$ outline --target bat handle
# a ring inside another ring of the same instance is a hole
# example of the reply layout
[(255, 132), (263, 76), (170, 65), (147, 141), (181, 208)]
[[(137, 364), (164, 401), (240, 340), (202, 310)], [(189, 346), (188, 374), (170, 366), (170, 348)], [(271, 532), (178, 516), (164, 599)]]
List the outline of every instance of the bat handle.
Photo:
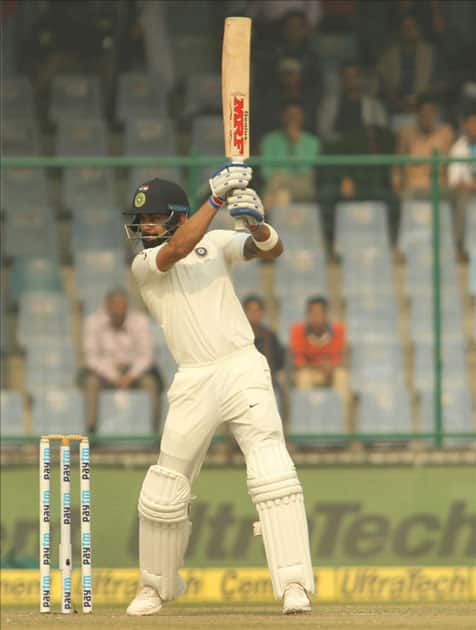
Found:
[[(237, 231), (246, 231), (247, 229), (247, 224), (245, 220), (241, 219), (235, 219), (234, 228)], [(233, 155), (230, 159), (231, 162), (241, 164), (245, 164), (245, 160), (240, 156), (241, 157), (233, 157)]]

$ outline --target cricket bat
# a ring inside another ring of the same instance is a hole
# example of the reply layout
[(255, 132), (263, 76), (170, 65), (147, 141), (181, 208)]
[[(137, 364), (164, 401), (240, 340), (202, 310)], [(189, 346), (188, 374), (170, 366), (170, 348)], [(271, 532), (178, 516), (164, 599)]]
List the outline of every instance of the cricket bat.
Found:
[(250, 73), (251, 19), (246, 17), (229, 17), (225, 19), (222, 52), (222, 110), (223, 114), (225, 154), (230, 161), (243, 162), (249, 157), (249, 109)]

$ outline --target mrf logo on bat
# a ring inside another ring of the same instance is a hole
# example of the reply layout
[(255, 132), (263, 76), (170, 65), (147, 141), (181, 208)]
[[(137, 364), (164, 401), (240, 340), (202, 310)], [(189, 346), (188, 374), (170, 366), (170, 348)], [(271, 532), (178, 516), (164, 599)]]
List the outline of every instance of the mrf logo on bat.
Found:
[(249, 114), (247, 104), (245, 104), (245, 96), (242, 94), (234, 94), (232, 97), (232, 107), (230, 108), (231, 116), (231, 126), (232, 146), (236, 151), (238, 155), (243, 155), (245, 152), (245, 142), (248, 137), (248, 118)]

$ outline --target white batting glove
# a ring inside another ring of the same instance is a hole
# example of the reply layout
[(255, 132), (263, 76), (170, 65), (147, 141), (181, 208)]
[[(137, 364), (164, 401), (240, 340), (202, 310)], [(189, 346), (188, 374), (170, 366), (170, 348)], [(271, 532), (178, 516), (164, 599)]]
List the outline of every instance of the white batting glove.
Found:
[(227, 208), (230, 214), (235, 220), (235, 229), (247, 229), (252, 232), (260, 226), (264, 221), (264, 210), (262, 202), (256, 191), (250, 188), (245, 188), (244, 190), (238, 189), (231, 192), (227, 199)]
[(228, 162), (214, 173), (209, 180), (209, 183), (212, 194), (208, 200), (214, 207), (218, 208), (222, 206), (228, 193), (232, 190), (237, 189), (245, 189), (252, 177), (252, 169), (242, 163), (238, 163)]

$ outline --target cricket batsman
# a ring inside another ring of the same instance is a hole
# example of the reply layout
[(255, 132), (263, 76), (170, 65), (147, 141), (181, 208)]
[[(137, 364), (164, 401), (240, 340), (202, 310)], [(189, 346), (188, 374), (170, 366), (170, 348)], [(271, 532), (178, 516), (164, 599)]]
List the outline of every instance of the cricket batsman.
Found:
[[(248, 491), (257, 511), (275, 597), (283, 601), (283, 614), (311, 611), (309, 595), (315, 590), (302, 488), (286, 446), (267, 361), (255, 348), (252, 330), (232, 285), (230, 269), (234, 262), (257, 258), (272, 259), (281, 256), (283, 245), (275, 229), (265, 222), (262, 202), (255, 191), (248, 187), (252, 174), (251, 168), (239, 163), (228, 162), (209, 179), (211, 194), (207, 201), (191, 216), (187, 195), (176, 183), (156, 178), (141, 184), (135, 192), (126, 227), (128, 238), (136, 240), (142, 247), (132, 262), (132, 272), (146, 306), (163, 330), (167, 344), (179, 367), (168, 392), (169, 410), (165, 422), (158, 461), (148, 469), (138, 499), (139, 527), (139, 556), (141, 589), (126, 610), (129, 615), (151, 615), (157, 613), (164, 603), (184, 593), (185, 584), (178, 572), (182, 566), (191, 530), (190, 509), (192, 484), (197, 477), (214, 433), (220, 424), (227, 423), (246, 460)], [(207, 230), (216, 213), (228, 211), (244, 230)]]

